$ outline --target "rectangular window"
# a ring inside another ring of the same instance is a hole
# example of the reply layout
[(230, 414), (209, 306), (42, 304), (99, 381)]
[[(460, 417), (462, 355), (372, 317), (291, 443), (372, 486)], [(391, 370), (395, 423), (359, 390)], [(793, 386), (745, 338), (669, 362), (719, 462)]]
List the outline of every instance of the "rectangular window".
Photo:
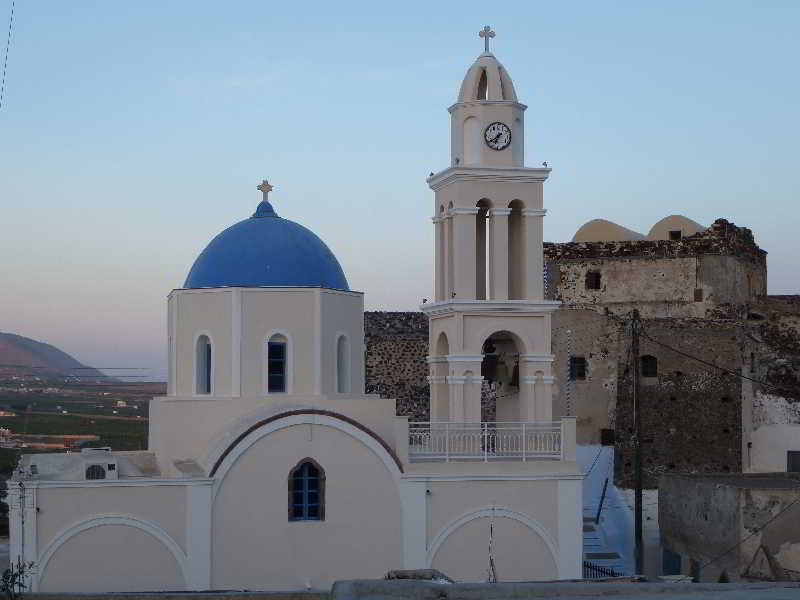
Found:
[(286, 342), (268, 342), (268, 392), (273, 393), (277, 393), (286, 392)]
[(680, 241), (682, 238), (682, 232), (679, 230), (671, 230), (673, 231), (669, 231), (669, 239), (672, 241)]
[(702, 302), (704, 297), (704, 293), (702, 288), (696, 288), (694, 291), (694, 301), (697, 302)]
[(570, 357), (569, 370), (569, 377), (571, 381), (580, 380), (586, 380), (586, 359), (581, 356)]
[(588, 271), (586, 274), (585, 283), (586, 289), (595, 290), (601, 290), (601, 275), (600, 271)]
[(800, 451), (787, 451), (787, 472), (800, 473)]

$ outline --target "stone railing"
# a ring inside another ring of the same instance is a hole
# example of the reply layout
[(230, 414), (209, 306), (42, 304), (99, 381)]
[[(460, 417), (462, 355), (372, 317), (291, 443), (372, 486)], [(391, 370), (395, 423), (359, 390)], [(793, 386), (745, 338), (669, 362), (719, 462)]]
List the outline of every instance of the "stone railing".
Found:
[[(566, 459), (564, 440), (575, 436), (565, 435), (564, 428), (566, 421), (549, 422), (409, 422), (409, 457), (412, 462), (433, 461), (437, 462), (515, 460), (523, 461), (534, 460), (562, 460)], [(574, 429), (574, 422), (569, 423)]]

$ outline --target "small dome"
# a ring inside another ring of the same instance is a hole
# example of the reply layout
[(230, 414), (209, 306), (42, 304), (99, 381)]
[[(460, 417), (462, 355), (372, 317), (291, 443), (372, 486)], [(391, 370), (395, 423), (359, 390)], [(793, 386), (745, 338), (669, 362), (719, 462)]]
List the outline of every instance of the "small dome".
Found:
[[(648, 234), (648, 238), (652, 240), (661, 240), (680, 239), (705, 231), (706, 227), (684, 216), (678, 215), (671, 215), (660, 220), (652, 227)], [(681, 232), (679, 237), (674, 232)]]
[(584, 224), (578, 229), (573, 238), (572, 242), (593, 242), (616, 241), (632, 241), (645, 239), (644, 235), (604, 219), (594, 219)]
[(484, 52), (476, 60), (467, 72), (461, 86), (458, 99), (459, 103), (483, 100), (492, 101), (508, 101), (517, 102), (517, 96), (511, 79), (508, 73), (494, 55), (488, 52)]
[(348, 283), (341, 267), (335, 256), (322, 240), (306, 228), (292, 221), (278, 217), (269, 202), (263, 200), (253, 216), (229, 227), (216, 236), (196, 259), (184, 284), (184, 288), (233, 287), (321, 287), (348, 290)]

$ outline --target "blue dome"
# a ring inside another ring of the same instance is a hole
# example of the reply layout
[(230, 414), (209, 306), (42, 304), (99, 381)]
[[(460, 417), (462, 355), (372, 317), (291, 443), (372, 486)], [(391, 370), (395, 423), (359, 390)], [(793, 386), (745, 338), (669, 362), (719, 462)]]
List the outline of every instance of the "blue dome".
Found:
[(254, 215), (229, 227), (214, 238), (196, 259), (185, 281), (184, 288), (228, 287), (232, 286), (249, 287), (322, 287), (349, 290), (345, 275), (334, 254), (313, 232), (298, 224), (277, 216), (268, 201), (260, 203)]

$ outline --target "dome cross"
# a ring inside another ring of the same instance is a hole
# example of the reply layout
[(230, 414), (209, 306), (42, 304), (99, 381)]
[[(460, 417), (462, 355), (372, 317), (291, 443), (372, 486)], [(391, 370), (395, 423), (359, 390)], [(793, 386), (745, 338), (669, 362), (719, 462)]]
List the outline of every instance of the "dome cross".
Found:
[(261, 184), (256, 188), (263, 193), (263, 201), (268, 202), (268, 193), (273, 190), (273, 186), (269, 184), (267, 180), (263, 179)]
[(491, 28), (491, 27), (487, 25), (479, 32), (479, 37), (484, 38), (485, 46), (485, 52), (488, 53), (490, 52), (489, 42), (491, 38), (494, 38), (496, 34)]

